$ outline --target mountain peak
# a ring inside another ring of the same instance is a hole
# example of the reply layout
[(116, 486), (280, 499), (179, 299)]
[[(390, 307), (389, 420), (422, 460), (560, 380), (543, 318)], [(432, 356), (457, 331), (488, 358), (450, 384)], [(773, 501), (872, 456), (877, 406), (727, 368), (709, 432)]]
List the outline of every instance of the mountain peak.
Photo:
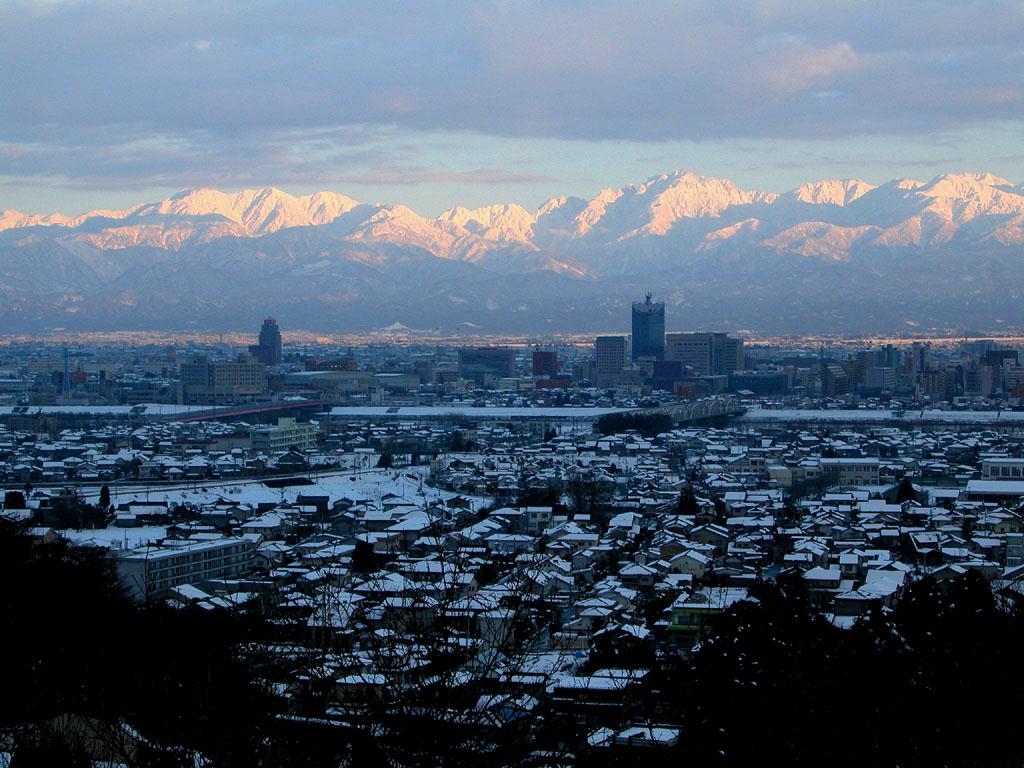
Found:
[(805, 183), (793, 189), (788, 195), (801, 202), (813, 205), (833, 205), (842, 207), (865, 195), (877, 187), (859, 179), (849, 178), (845, 179), (828, 179)]
[(197, 188), (184, 190), (161, 202), (146, 207), (144, 212), (180, 217), (200, 217), (217, 216), (239, 225), (243, 234), (251, 236), (264, 234), (288, 227), (325, 224), (359, 204), (354, 199), (334, 193), (321, 192), (305, 197), (296, 197), (273, 186), (259, 188), (248, 188), (230, 194), (209, 188)]
[(964, 189), (978, 186), (1001, 187), (1012, 187), (1011, 183), (1005, 179), (988, 172), (961, 172), (940, 174), (927, 183), (927, 187), (944, 186), (949, 188)]
[[(621, 188), (603, 188), (589, 200), (564, 196), (550, 197), (534, 213), (513, 202), (473, 207), (456, 206), (430, 219), (402, 205), (364, 205), (345, 195), (324, 190), (299, 197), (271, 185), (226, 192), (207, 187), (185, 189), (164, 200), (117, 211), (93, 211), (82, 216), (28, 215), (11, 209), (0, 213), (0, 230), (29, 227), (57, 227), (72, 240), (81, 240), (101, 249), (146, 245), (175, 250), (187, 242), (207, 242), (223, 237), (260, 237), (287, 228), (320, 226), (356, 211), (330, 232), (343, 239), (419, 245), (447, 258), (465, 258), (520, 245), (556, 258), (587, 259), (589, 253), (608, 247), (622, 247), (636, 237), (703, 238), (716, 231), (715, 242), (726, 242), (738, 222), (761, 218), (764, 238), (817, 219), (848, 227), (869, 226), (881, 228), (883, 241), (918, 245), (953, 237), (959, 224), (987, 214), (1008, 214), (1014, 220), (1004, 226), (1015, 229), (1018, 216), (1024, 215), (1024, 189), (990, 173), (953, 173), (940, 175), (927, 182), (899, 178), (878, 187), (856, 178), (814, 180), (781, 195), (744, 190), (728, 179), (705, 176), (688, 169), (676, 169)], [(807, 216), (807, 206), (846, 207), (857, 204), (834, 222), (829, 212)], [(803, 206), (775, 205), (776, 201), (800, 202)], [(1011, 232), (998, 235), (1001, 242), (1017, 236)], [(738, 228), (748, 237), (753, 227)], [(89, 228), (80, 228), (88, 220), (96, 222)]]
[(665, 234), (680, 218), (696, 218), (706, 216), (717, 216), (731, 206), (751, 204), (755, 199), (755, 194), (741, 190), (730, 180), (704, 176), (685, 170), (657, 177), (635, 189), (638, 196), (651, 196), (649, 205), (650, 221), (643, 226), (644, 230), (653, 234)]
[(561, 195), (552, 197), (545, 201), (536, 211), (535, 218), (539, 219), (559, 211), (576, 208), (582, 209), (588, 203), (585, 199), (571, 196)]
[[(731, 181), (679, 170), (618, 188), (605, 188), (588, 200), (556, 195), (531, 212), (514, 203), (453, 208), (435, 217), (423, 217), (404, 205), (365, 204), (332, 191), (296, 196), (272, 186), (225, 192), (209, 188), (186, 189), (166, 199), (118, 211), (95, 211), (78, 217), (1, 212), (0, 229), (22, 228), (0, 238), (1, 292), (8, 296), (7, 315), (50, 328), (54, 317), (67, 317), (81, 328), (137, 320), (140, 310), (154, 326), (219, 318), (274, 306), (322, 322), (384, 325), (399, 317), (413, 325), (476, 321), (489, 329), (528, 321), (545, 330), (608, 306), (620, 320), (623, 293), (654, 284), (681, 312), (700, 303), (724, 322), (746, 322), (752, 311), (767, 318), (780, 306), (804, 312), (815, 324), (842, 311), (849, 323), (876, 322), (883, 303), (862, 301), (872, 291), (889, 296), (887, 323), (915, 316), (936, 325), (950, 318), (931, 313), (960, 301), (971, 318), (985, 307), (999, 323), (1018, 309), (1019, 254), (1024, 238), (1024, 189), (989, 173), (943, 174), (925, 182), (900, 178), (875, 187), (859, 179), (824, 179), (801, 185), (782, 195), (742, 189)], [(131, 297), (132, 316), (120, 311), (115, 295)]]
[(514, 204), (497, 204), (473, 209), (457, 206), (443, 213), (435, 219), (441, 224), (453, 226), (466, 230), (489, 240), (508, 241), (528, 241), (532, 234), (532, 226), (537, 218), (521, 206)]
[(1020, 214), (1024, 205), (1024, 196), (1006, 180), (989, 173), (953, 173), (939, 175), (918, 189), (917, 193), (929, 201), (926, 207), (927, 211), (957, 223), (968, 221), (982, 215)]

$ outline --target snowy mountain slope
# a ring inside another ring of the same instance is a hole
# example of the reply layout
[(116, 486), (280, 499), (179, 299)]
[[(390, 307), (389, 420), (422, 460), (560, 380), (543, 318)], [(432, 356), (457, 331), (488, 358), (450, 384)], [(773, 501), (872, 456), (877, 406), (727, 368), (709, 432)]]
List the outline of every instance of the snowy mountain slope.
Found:
[[(554, 197), (532, 212), (516, 204), (451, 209), (433, 218), (404, 206), (364, 203), (331, 191), (297, 197), (272, 187), (227, 193), (211, 189), (187, 190), (163, 201), (77, 215), (28, 215), (7, 209), (0, 214), (0, 318), (8, 328), (175, 326), (218, 323), (247, 327), (246, 317), (287, 308), (308, 327), (373, 326), (381, 316), (413, 326), (471, 323), (492, 330), (545, 330), (608, 326), (631, 296), (649, 289), (668, 296), (675, 313), (694, 322), (784, 329), (807, 321), (830, 326), (816, 330), (892, 328), (908, 322), (1024, 323), (1024, 310), (1014, 300), (1024, 282), (1024, 187), (986, 173), (944, 174), (926, 182), (902, 179), (875, 186), (857, 179), (816, 180), (781, 194), (744, 190), (731, 182), (681, 170), (619, 189), (604, 189), (591, 199)], [(783, 297), (793, 305), (776, 318)]]

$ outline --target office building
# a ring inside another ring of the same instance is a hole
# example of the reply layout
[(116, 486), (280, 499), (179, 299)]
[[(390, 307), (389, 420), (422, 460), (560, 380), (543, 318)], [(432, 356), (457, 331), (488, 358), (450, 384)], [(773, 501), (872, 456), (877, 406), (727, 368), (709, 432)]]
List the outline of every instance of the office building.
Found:
[(477, 347), (460, 349), (458, 355), (459, 377), (482, 384), (489, 379), (512, 378), (516, 373), (516, 358), (514, 349), (506, 347)]
[(264, 320), (260, 331), (258, 344), (249, 346), (250, 354), (265, 365), (279, 365), (282, 360), (282, 340), (280, 330), (275, 318), (269, 317)]
[(821, 396), (832, 397), (841, 394), (846, 393), (850, 391), (850, 379), (848, 374), (842, 366), (833, 363), (829, 363), (822, 361), (820, 369)]
[(715, 334), (721, 337), (719, 342), (720, 348), (717, 363), (716, 375), (727, 375), (736, 371), (744, 370), (745, 366), (744, 351), (744, 343), (742, 339), (731, 337), (725, 334)]
[(628, 359), (628, 343), (625, 336), (600, 336), (595, 339), (594, 348), (595, 354), (593, 380), (596, 385), (615, 384), (621, 377)]
[(679, 361), (675, 360), (655, 361), (652, 368), (651, 384), (653, 388), (662, 390), (673, 391), (675, 384), (683, 379), (684, 375), (683, 364)]
[(665, 351), (665, 306), (663, 302), (652, 302), (652, 296), (648, 292), (644, 302), (633, 302), (632, 307), (632, 335), (631, 344), (633, 361), (644, 359), (660, 361), (664, 359)]
[(910, 373), (916, 377), (931, 368), (931, 343), (913, 342), (911, 347), (910, 364)]
[(966, 340), (959, 344), (959, 349), (962, 356), (967, 359), (976, 359), (982, 356), (988, 351), (997, 349), (998, 346), (995, 340), (989, 339), (976, 339), (968, 341)]
[(665, 336), (665, 359), (677, 361), (692, 369), (695, 376), (727, 375), (743, 368), (743, 340), (730, 337), (726, 333), (670, 333)]
[(556, 352), (545, 350), (535, 349), (532, 354), (532, 375), (550, 378), (556, 377), (559, 371), (559, 366)]
[(954, 374), (946, 370), (925, 370), (920, 373), (919, 395), (933, 401), (945, 401), (954, 396), (956, 388), (956, 380)]
[(994, 369), (988, 366), (983, 365), (981, 366), (973, 366), (967, 369), (963, 372), (964, 378), (964, 394), (969, 395), (985, 397), (990, 396), (995, 391), (996, 379)]
[(865, 388), (871, 391), (886, 392), (890, 392), (895, 388), (897, 380), (897, 370), (891, 367), (871, 367), (866, 370), (864, 377)]
[(750, 392), (755, 395), (762, 396), (782, 395), (788, 392), (790, 387), (790, 374), (784, 370), (772, 370), (768, 371), (749, 371), (730, 374), (728, 378), (728, 389), (735, 392)]
[(1019, 358), (1017, 350), (1005, 349), (998, 349), (994, 350), (988, 350), (981, 358), (981, 364), (991, 367), (998, 368), (1006, 365), (1015, 366), (1019, 364)]
[(268, 389), (266, 371), (263, 364), (250, 355), (240, 355), (234, 360), (211, 361), (207, 356), (197, 356), (180, 364), (180, 375), (182, 399), (183, 404), (209, 405), (253, 398), (266, 393)]
[(414, 360), (413, 365), (414, 372), (419, 378), (420, 384), (426, 384), (433, 383), (436, 379), (437, 367), (436, 361), (431, 357), (426, 357)]

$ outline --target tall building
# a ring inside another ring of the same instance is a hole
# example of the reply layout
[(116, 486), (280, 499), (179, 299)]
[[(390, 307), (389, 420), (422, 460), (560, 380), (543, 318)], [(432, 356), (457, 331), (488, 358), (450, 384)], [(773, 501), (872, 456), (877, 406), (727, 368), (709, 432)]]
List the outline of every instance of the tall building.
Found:
[(268, 386), (265, 366), (251, 355), (239, 355), (236, 359), (212, 361), (207, 356), (197, 356), (180, 364), (180, 379), (183, 404), (211, 405), (249, 399), (267, 392)]
[(876, 391), (883, 391), (890, 392), (895, 388), (897, 380), (897, 372), (895, 368), (889, 367), (876, 366), (868, 369), (865, 373), (864, 381), (864, 385), (867, 390)]
[(980, 362), (984, 365), (995, 368), (999, 368), (1005, 365), (1017, 366), (1019, 363), (1018, 351), (1009, 349), (999, 349), (995, 350), (988, 350), (981, 358)]
[(537, 376), (542, 376), (550, 378), (557, 376), (559, 370), (559, 366), (556, 352), (547, 350), (535, 349), (532, 354), (532, 375)]
[(595, 339), (594, 348), (595, 354), (593, 383), (601, 385), (615, 383), (621, 376), (628, 359), (628, 344), (626, 336), (600, 336)]
[(717, 374), (727, 375), (736, 371), (741, 371), (745, 369), (744, 343), (742, 339), (731, 337), (725, 334), (721, 334)]
[(277, 365), (281, 363), (282, 357), (282, 340), (279, 326), (274, 318), (268, 317), (264, 321), (260, 330), (258, 344), (249, 346), (249, 352), (258, 360), (265, 365)]
[(472, 380), (478, 383), (484, 383), (487, 378), (510, 378), (516, 375), (516, 359), (515, 350), (507, 347), (477, 347), (460, 349), (458, 353), (459, 374), (461, 378)]
[(665, 336), (665, 359), (679, 361), (684, 365), (692, 368), (695, 376), (727, 375), (744, 368), (743, 339), (733, 338), (724, 333), (670, 333)]
[(919, 389), (921, 396), (925, 396), (934, 401), (947, 401), (955, 394), (955, 387), (956, 383), (955, 376), (948, 371), (939, 369), (927, 369), (921, 371)]
[(652, 296), (648, 292), (643, 303), (635, 301), (632, 305), (632, 360), (644, 359), (663, 360), (665, 352), (665, 306), (663, 302), (652, 302)]
[(820, 369), (821, 395), (829, 397), (845, 393), (850, 391), (850, 381), (847, 373), (842, 366), (822, 361)]
[(910, 346), (910, 374), (914, 376), (921, 374), (929, 370), (932, 366), (932, 346), (930, 342), (915, 341)]
[(964, 371), (964, 394), (986, 397), (992, 395), (996, 387), (994, 371), (992, 367), (984, 365), (976, 365), (968, 368)]

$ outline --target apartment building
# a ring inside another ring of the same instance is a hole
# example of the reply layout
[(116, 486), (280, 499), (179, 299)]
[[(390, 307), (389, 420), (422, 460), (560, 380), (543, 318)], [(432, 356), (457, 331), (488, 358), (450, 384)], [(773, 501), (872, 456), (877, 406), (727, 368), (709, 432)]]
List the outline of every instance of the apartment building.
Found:
[(981, 473), (982, 479), (991, 480), (998, 480), (1002, 479), (1017, 480), (1024, 478), (1024, 458), (983, 458), (981, 465)]
[(145, 547), (128, 551), (118, 558), (116, 565), (120, 579), (133, 598), (141, 602), (160, 598), (172, 587), (200, 582), (208, 579), (241, 577), (251, 571), (256, 545), (255, 540), (244, 538), (221, 538), (213, 540), (178, 540), (164, 541), (160, 547)]
[(197, 356), (180, 364), (180, 376), (183, 404), (209, 405), (253, 398), (269, 391), (265, 366), (251, 355), (243, 354), (232, 360), (211, 360), (205, 356)]
[(313, 449), (316, 443), (316, 430), (313, 424), (306, 422), (300, 422), (293, 418), (279, 418), (276, 425), (271, 425), (256, 427), (251, 430), (251, 446), (254, 451), (270, 454), (295, 449), (301, 451), (307, 451)]
[(861, 485), (878, 485), (880, 481), (880, 461), (876, 458), (822, 458), (820, 462), (823, 474), (830, 485), (850, 486)]

